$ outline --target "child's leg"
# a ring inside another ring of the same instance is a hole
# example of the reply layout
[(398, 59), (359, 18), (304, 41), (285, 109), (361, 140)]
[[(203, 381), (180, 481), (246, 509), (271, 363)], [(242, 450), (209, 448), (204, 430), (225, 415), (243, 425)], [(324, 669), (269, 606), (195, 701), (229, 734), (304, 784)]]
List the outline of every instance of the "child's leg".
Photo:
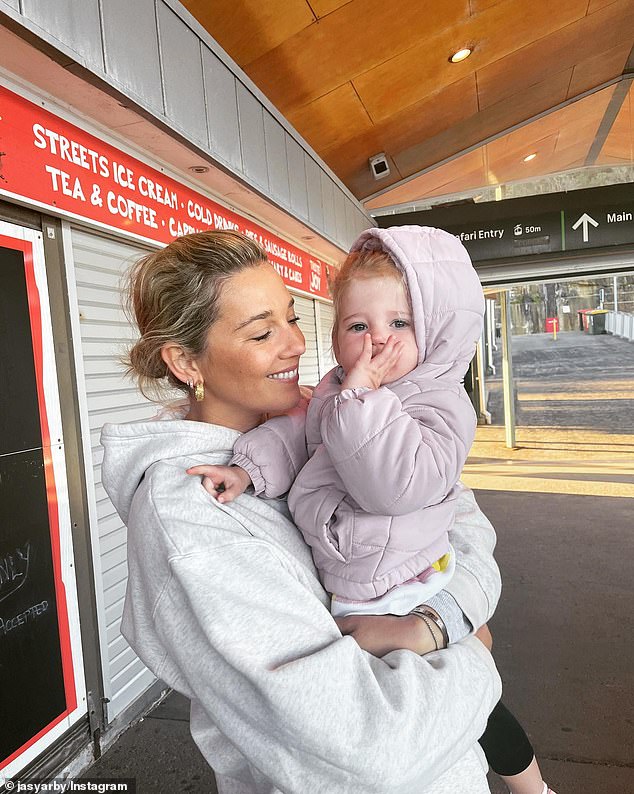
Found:
[(513, 715), (500, 701), (490, 715), (485, 733), (479, 740), (491, 768), (502, 777), (513, 794), (544, 794), (547, 789), (544, 783), (530, 742), (522, 727)]

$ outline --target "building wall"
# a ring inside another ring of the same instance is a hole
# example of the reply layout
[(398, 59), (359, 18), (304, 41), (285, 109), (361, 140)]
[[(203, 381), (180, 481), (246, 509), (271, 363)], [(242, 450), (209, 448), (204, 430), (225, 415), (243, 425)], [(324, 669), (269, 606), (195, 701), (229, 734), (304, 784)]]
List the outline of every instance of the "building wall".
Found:
[(202, 155), (239, 177), (242, 181), (346, 251), (361, 231), (376, 223), (310, 147), (200, 25), (176, 0), (109, 0), (103, 3), (98, 0), (0, 0), (0, 13), (18, 34), (37, 38), (43, 48), (52, 53), (70, 70), (80, 70), (85, 76), (126, 97), (132, 103), (167, 127)]

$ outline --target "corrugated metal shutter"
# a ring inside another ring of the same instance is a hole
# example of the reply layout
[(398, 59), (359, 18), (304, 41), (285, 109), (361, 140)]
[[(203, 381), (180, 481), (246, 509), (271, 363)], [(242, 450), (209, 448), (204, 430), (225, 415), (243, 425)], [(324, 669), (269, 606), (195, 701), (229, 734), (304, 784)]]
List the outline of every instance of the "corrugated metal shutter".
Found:
[(86, 472), (93, 544), (105, 692), (109, 699), (108, 716), (111, 721), (154, 681), (154, 677), (141, 662), (120, 634), (120, 627), (127, 576), (127, 530), (119, 518), (101, 483), (101, 466), (103, 451), (99, 441), (102, 425), (107, 422), (121, 423), (150, 417), (156, 413), (156, 407), (141, 396), (131, 380), (124, 378), (120, 359), (134, 333), (121, 308), (121, 279), (129, 264), (147, 250), (108, 238), (72, 229), (72, 242), (81, 342), (81, 360), (78, 364), (78, 375), (83, 366), (83, 395), (81, 379), (79, 384), (80, 398), (84, 437), (89, 430), (90, 444), (84, 443), (85, 455), (93, 470)]
[(306, 351), (300, 360), (299, 375), (300, 383), (313, 386), (317, 384), (320, 376), (317, 337), (317, 330), (315, 316), (315, 302), (308, 298), (294, 294), (295, 309), (299, 319), (299, 326), (306, 338)]
[(331, 333), (334, 317), (334, 308), (332, 304), (319, 301), (316, 304), (316, 323), (318, 331), (318, 345), (320, 376), (321, 378), (337, 364), (332, 347), (332, 340)]

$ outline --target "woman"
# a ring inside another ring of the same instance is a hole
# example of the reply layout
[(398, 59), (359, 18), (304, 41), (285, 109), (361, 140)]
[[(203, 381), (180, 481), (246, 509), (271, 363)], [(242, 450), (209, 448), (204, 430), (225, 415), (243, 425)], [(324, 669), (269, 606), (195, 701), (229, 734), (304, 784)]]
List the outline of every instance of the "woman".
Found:
[[(131, 352), (131, 367), (143, 388), (161, 381), (188, 392), (186, 415), (152, 422), (103, 427), (103, 483), (128, 529), (129, 580), (121, 631), (155, 675), (191, 699), (191, 733), (215, 772), (221, 794), (416, 792), (486, 792), (485, 766), (476, 743), (500, 694), (500, 681), (489, 651), (477, 637), (470, 636), (440, 652), (421, 657), (399, 649), (403, 637), (426, 628), (416, 616), (347, 619), (344, 637), (329, 611), (329, 599), (320, 584), (307, 546), (289, 519), (285, 502), (244, 495), (227, 505), (214, 500), (185, 469), (200, 463), (227, 464), (236, 438), (272, 414), (292, 411), (300, 401), (297, 371), (304, 344), (289, 292), (257, 244), (235, 232), (207, 232), (184, 237), (140, 261), (131, 273), (131, 300), (141, 337)], [(499, 596), (499, 576), (491, 555), (495, 534), (466, 489), (460, 499), (452, 543), (459, 556), (450, 591), (474, 627), (487, 621)], [(381, 633), (387, 655), (380, 659), (363, 651), (353, 637)]]

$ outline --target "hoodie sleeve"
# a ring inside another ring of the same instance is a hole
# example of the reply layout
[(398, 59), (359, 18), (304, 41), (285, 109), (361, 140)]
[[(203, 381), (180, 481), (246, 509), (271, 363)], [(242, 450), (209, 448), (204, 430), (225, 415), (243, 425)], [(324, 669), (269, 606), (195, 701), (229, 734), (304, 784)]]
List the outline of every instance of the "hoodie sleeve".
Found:
[(308, 459), (305, 435), (305, 425), (308, 400), (302, 399), (297, 407), (287, 414), (273, 418), (256, 428), (242, 435), (234, 445), (234, 453), (229, 465), (237, 465), (244, 469), (251, 478), (256, 495), (264, 494), (268, 498), (279, 497), (288, 491), (297, 475)]
[(450, 540), (456, 551), (456, 567), (454, 575), (446, 589), (455, 599), (475, 630), (491, 619), (497, 605), (501, 591), (501, 579), (499, 569), (492, 554), (496, 544), (496, 534), (494, 528), (479, 507), (471, 490), (460, 482), (460, 491), (456, 504), (456, 511), (454, 525), (449, 534)]
[[(242, 541), (206, 552), (173, 557), (170, 561), (171, 577), (152, 613), (154, 626), (169, 659), (177, 666), (179, 676), (212, 723), (276, 790), (375, 792), (423, 790), (468, 753), (484, 730), (489, 712), (500, 697), (500, 681), (491, 656), (477, 639), (469, 637), (446, 650), (422, 657), (407, 651), (396, 651), (379, 660), (363, 651), (352, 638), (342, 636), (327, 610), (266, 543)], [(157, 672), (169, 682), (171, 676), (162, 668)], [(227, 572), (241, 571), (239, 579)]]
[(346, 389), (323, 405), (321, 416), (321, 430), (323, 441), (331, 460), (347, 490), (364, 511), (385, 515), (402, 515), (442, 501), (459, 479), (475, 434), (475, 415), (466, 395), (461, 395), (458, 389), (436, 389), (413, 394), (405, 403), (390, 389), (383, 387), (375, 390)]

